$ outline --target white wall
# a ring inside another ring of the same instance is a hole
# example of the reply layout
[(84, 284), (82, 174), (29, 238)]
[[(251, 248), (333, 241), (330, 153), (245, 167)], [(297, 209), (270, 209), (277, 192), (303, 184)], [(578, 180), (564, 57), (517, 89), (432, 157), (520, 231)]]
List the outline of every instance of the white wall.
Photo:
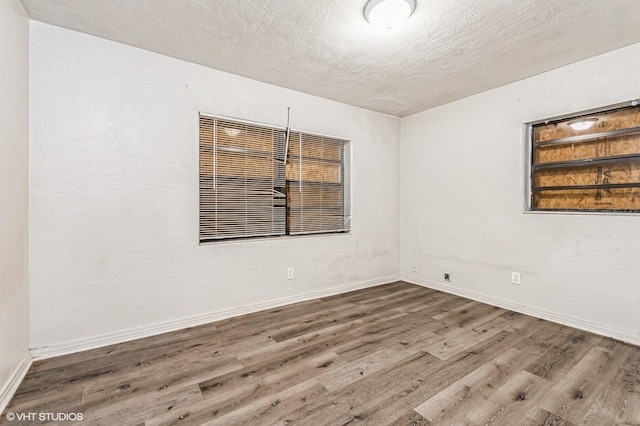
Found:
[[(207, 313), (351, 284), (388, 282), (399, 277), (399, 119), (246, 79), (124, 45), (40, 23), (31, 22), (31, 179), (31, 346), (37, 348), (78, 344), (85, 348), (93, 338), (120, 332)], [(286, 124), (287, 105), (293, 108), (293, 127), (353, 139), (353, 235), (321, 236), (198, 246), (198, 174), (197, 111), (202, 111), (279, 125)], [(286, 281), (286, 267), (295, 266), (295, 280)]]
[(29, 26), (26, 14), (18, 0), (0, 1), (0, 413), (6, 401), (12, 382), (29, 353), (29, 342), (27, 270), (28, 221), (28, 187), (29, 112), (28, 107)]
[[(601, 333), (640, 343), (640, 216), (609, 215), (525, 214), (525, 161), (527, 144), (523, 123), (544, 118), (612, 104), (640, 97), (640, 44), (637, 44), (402, 119), (402, 178), (401, 274), (409, 281), (462, 294)], [(522, 285), (511, 285), (511, 271), (522, 272)], [(444, 271), (452, 273), (452, 282), (445, 287), (443, 276)]]

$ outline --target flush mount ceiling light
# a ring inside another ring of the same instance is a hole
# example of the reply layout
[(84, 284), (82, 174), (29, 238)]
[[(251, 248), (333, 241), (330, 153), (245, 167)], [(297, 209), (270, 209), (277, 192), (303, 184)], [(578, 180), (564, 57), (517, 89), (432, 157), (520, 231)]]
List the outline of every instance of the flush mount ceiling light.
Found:
[(598, 120), (598, 118), (583, 118), (585, 119), (580, 119), (568, 122), (567, 124), (575, 130), (582, 131), (582, 130), (586, 130), (592, 127)]
[(415, 9), (416, 4), (416, 0), (369, 0), (365, 6), (364, 11), (364, 15), (367, 21), (377, 28), (388, 30), (396, 28), (406, 22)]
[(241, 131), (242, 130), (233, 128), (226, 127), (225, 126), (224, 131), (228, 136), (234, 137), (238, 136), (241, 132)]

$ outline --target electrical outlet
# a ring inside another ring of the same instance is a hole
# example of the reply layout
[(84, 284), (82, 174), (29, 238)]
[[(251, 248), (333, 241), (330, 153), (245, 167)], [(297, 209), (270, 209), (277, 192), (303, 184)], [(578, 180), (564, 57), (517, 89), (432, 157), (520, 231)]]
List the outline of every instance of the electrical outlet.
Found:
[(451, 274), (449, 273), (444, 273), (444, 281), (451, 282)]
[(287, 280), (294, 279), (294, 267), (288, 267), (287, 270)]
[(512, 284), (516, 285), (520, 285), (521, 283), (521, 277), (519, 272), (512, 272), (512, 278), (511, 280)]

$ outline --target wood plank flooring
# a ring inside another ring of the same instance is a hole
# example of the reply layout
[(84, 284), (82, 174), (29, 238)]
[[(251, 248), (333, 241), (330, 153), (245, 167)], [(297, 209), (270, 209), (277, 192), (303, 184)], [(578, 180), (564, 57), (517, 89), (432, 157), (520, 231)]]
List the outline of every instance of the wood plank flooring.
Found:
[(124, 425), (442, 425), (640, 425), (640, 349), (621, 342), (433, 290), (400, 282), (260, 312), (188, 329), (35, 363), (0, 420), (0, 425), (43, 424), (39, 421), (7, 421), (6, 413), (82, 413), (83, 422), (53, 421), (49, 424)]

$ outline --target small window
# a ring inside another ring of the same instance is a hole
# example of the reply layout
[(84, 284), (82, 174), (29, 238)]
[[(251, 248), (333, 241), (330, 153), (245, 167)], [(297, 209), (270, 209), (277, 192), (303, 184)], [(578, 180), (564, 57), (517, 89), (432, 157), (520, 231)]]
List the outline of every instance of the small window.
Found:
[(345, 232), (349, 231), (351, 226), (349, 173), (350, 157), (350, 141), (300, 132), (290, 132), (287, 139), (287, 132), (282, 129), (199, 114), (200, 156), (199, 168), (200, 182), (200, 242), (226, 239)]
[(531, 124), (531, 210), (552, 211), (640, 212), (640, 107), (636, 101), (625, 105), (589, 113), (581, 113), (559, 119), (551, 119)]

